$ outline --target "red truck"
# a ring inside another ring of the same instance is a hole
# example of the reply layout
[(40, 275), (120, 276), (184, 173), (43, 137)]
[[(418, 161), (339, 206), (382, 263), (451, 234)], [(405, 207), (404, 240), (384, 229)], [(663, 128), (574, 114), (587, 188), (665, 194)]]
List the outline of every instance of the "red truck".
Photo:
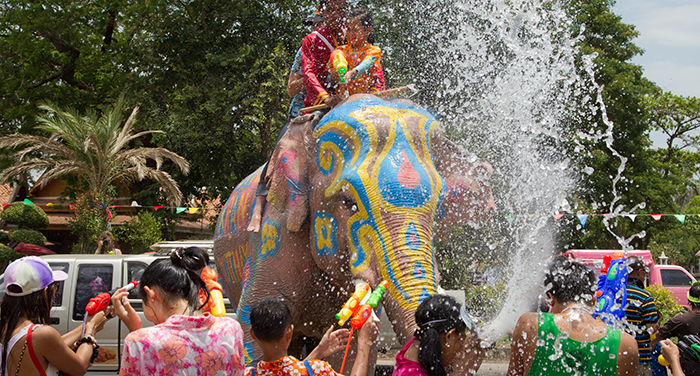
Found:
[[(628, 252), (628, 256), (635, 256), (641, 259), (649, 268), (648, 285), (658, 285), (669, 290), (673, 295), (679, 304), (690, 309), (687, 299), (687, 292), (690, 287), (690, 283), (696, 280), (687, 270), (682, 267), (674, 265), (659, 265), (655, 264), (649, 250), (633, 250)], [(599, 276), (604, 256), (608, 255), (612, 256), (616, 252), (620, 252), (620, 250), (571, 249), (562, 255), (577, 259), (581, 263), (594, 270)]]

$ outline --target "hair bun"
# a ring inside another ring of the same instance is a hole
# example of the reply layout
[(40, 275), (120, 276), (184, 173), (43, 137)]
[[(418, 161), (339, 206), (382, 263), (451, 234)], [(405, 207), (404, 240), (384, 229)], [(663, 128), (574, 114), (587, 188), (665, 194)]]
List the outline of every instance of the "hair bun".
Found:
[(190, 248), (180, 249), (180, 265), (186, 269), (193, 271), (199, 271), (205, 267), (209, 265), (209, 258), (208, 253), (204, 250), (200, 248), (196, 247), (188, 247)]

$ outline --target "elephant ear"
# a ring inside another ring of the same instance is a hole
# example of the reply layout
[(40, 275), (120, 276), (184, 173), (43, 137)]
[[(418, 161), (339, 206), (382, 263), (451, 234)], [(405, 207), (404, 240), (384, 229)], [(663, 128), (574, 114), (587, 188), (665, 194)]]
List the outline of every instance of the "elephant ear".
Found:
[(456, 225), (476, 225), (490, 215), (495, 206), (490, 183), (490, 179), (493, 170), (490, 164), (456, 144), (445, 138), (441, 133), (434, 135), (432, 141), (433, 161), (438, 172), (447, 184), (447, 193), (443, 200), (436, 222), (439, 227), (446, 228)]
[(309, 151), (307, 147), (310, 143), (313, 128), (319, 121), (318, 116), (312, 114), (293, 119), (279, 141), (271, 157), (265, 178), (269, 192), (266, 200), (286, 217), (286, 226), (289, 231), (298, 232), (308, 214), (308, 162), (313, 162), (309, 157)]

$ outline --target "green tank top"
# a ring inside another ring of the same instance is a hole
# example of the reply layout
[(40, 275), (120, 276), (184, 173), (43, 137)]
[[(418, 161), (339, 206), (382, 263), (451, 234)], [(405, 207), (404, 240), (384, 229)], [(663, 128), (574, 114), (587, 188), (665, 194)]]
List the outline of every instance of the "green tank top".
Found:
[(592, 376), (617, 376), (617, 357), (620, 340), (620, 331), (608, 327), (606, 335), (594, 342), (581, 342), (569, 339), (567, 333), (563, 333), (556, 327), (553, 313), (540, 313), (538, 317), (538, 336), (536, 353), (527, 375), (569, 375)]

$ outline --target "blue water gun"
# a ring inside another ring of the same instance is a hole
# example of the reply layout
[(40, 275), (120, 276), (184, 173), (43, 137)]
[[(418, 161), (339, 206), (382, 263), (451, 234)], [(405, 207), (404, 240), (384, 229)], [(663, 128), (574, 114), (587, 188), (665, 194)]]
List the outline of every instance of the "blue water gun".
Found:
[(598, 288), (596, 292), (597, 302), (594, 316), (607, 324), (611, 325), (620, 320), (625, 316), (625, 308), (627, 304), (627, 295), (626, 288), (628, 277), (628, 272), (624, 252), (615, 252), (612, 257), (608, 256), (604, 256), (604, 262), (598, 282)]

